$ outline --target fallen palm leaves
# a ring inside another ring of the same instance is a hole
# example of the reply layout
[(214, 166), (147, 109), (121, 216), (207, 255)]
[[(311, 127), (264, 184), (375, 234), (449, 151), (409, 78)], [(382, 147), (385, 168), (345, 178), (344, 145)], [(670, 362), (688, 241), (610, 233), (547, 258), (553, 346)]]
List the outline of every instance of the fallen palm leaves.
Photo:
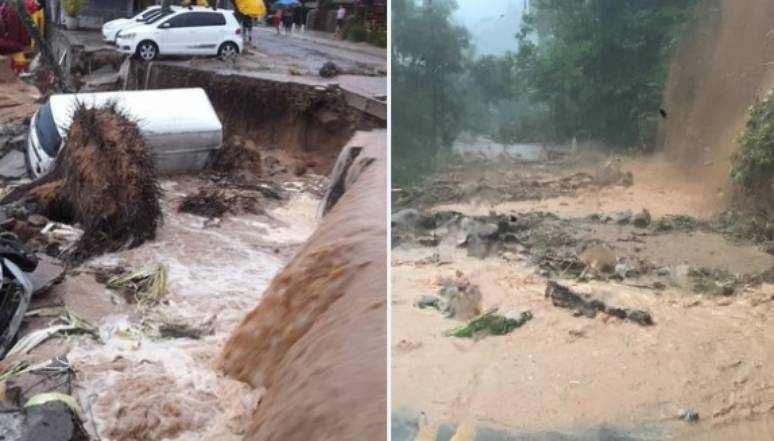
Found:
[(142, 305), (149, 305), (156, 304), (162, 301), (166, 294), (166, 288), (168, 276), (168, 265), (161, 263), (157, 264), (148, 264), (138, 270), (130, 271), (108, 283), (108, 288), (115, 289), (124, 289), (134, 293), (136, 301)]
[(26, 314), (27, 317), (52, 317), (54, 318), (47, 328), (34, 331), (20, 339), (7, 354), (9, 357), (16, 354), (26, 354), (53, 336), (59, 334), (74, 334), (76, 333), (89, 334), (98, 339), (98, 328), (73, 312), (63, 308), (45, 308), (31, 311)]
[(506, 335), (525, 324), (533, 317), (531, 312), (527, 311), (519, 313), (509, 313), (502, 315), (490, 312), (472, 320), (466, 324), (447, 331), (445, 335), (460, 338), (478, 338), (486, 336), (499, 336)]

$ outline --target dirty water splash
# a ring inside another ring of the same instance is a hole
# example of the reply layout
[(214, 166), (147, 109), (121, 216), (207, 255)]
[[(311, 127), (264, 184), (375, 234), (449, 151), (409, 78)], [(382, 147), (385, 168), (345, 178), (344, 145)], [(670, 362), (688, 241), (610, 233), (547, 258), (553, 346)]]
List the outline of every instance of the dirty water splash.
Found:
[[(133, 267), (155, 261), (169, 264), (168, 293), (164, 303), (149, 311), (131, 316), (108, 316), (99, 324), (104, 344), (81, 340), (69, 355), (78, 376), (79, 397), (89, 420), (86, 425), (93, 433), (95, 426), (102, 440), (241, 440), (262, 395), (262, 390), (226, 377), (216, 369), (215, 360), (227, 337), (247, 311), (255, 306), (269, 282), (283, 265), (283, 259), (272, 249), (296, 246), (308, 237), (315, 225), (314, 213), (318, 202), (307, 195), (297, 193), (285, 207), (270, 212), (268, 216), (246, 216), (228, 220), (218, 229), (204, 229), (204, 218), (178, 213), (167, 202), (165, 209), (166, 223), (157, 241), (124, 253), (104, 256), (89, 263), (92, 267), (107, 267), (119, 264)], [(161, 317), (197, 324), (214, 318), (213, 333), (198, 340), (153, 340), (144, 334), (143, 319), (153, 320)], [(174, 184), (167, 182), (168, 195), (174, 195)]]

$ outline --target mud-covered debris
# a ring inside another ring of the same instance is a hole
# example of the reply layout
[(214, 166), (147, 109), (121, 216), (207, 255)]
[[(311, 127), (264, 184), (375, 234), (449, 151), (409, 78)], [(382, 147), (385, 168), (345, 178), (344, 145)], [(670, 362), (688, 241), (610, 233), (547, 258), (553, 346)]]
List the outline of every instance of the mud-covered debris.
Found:
[(13, 203), (24, 205), (31, 203), (35, 206), (34, 212), (54, 221), (70, 225), (79, 224), (84, 232), (68, 255), (69, 260), (78, 262), (92, 256), (125, 248), (132, 248), (154, 239), (163, 219), (160, 201), (161, 193), (155, 168), (146, 148), (144, 139), (137, 125), (113, 105), (105, 108), (92, 109), (81, 106), (75, 110), (65, 145), (60, 152), (51, 172), (37, 181), (17, 187), (0, 201), (3, 205)]
[(482, 294), (479, 287), (468, 279), (461, 271), (457, 271), (454, 278), (444, 278), (440, 280), (441, 287), (438, 294), (439, 296), (438, 309), (445, 314), (446, 318), (456, 318), (462, 320), (468, 320), (479, 315), (481, 311)]
[(319, 75), (324, 78), (332, 78), (340, 75), (343, 71), (337, 64), (331, 61), (327, 61), (319, 70)]
[(637, 309), (614, 306), (608, 305), (602, 300), (590, 294), (577, 292), (566, 286), (560, 284), (554, 281), (549, 281), (546, 288), (545, 297), (551, 299), (554, 306), (572, 310), (575, 315), (593, 318), (599, 313), (604, 313), (625, 320), (632, 321), (643, 326), (648, 326), (653, 324), (652, 318), (648, 312)]
[(450, 330), (446, 331), (445, 335), (460, 338), (481, 338), (487, 336), (499, 336), (506, 335), (523, 325), (533, 318), (531, 311), (525, 311), (523, 312), (509, 312), (504, 315), (492, 313), (488, 313), (472, 320), (466, 324)]
[(695, 422), (699, 421), (700, 417), (698, 412), (692, 408), (688, 406), (684, 406), (679, 409), (677, 413), (678, 419), (688, 422)]
[(213, 167), (216, 171), (228, 174), (237, 174), (241, 172), (247, 172), (257, 176), (263, 174), (263, 160), (260, 150), (253, 141), (239, 136), (232, 136), (222, 146), (214, 162)]
[(600, 187), (614, 186), (618, 186), (618, 185), (626, 187), (633, 185), (633, 175), (630, 171), (622, 172), (620, 162), (616, 161), (609, 161), (604, 167), (600, 169), (593, 175), (593, 184)]
[(148, 333), (151, 337), (163, 339), (192, 339), (196, 340), (208, 335), (212, 335), (215, 330), (215, 323), (218, 317), (214, 315), (198, 323), (194, 323), (189, 320), (162, 318), (152, 320), (146, 323), (148, 329)]
[(257, 214), (262, 212), (259, 194), (237, 190), (227, 190), (215, 188), (206, 188), (201, 190), (196, 194), (185, 196), (182, 200), (179, 206), (178, 211), (182, 213), (188, 213), (209, 218), (220, 218), (228, 213), (235, 214), (246, 213)]
[(647, 209), (643, 209), (641, 212), (634, 215), (633, 221), (633, 225), (638, 228), (647, 228), (650, 224), (652, 219), (650, 213)]
[(581, 277), (584, 277), (589, 271), (596, 277), (605, 274), (610, 274), (614, 272), (617, 259), (617, 255), (614, 249), (604, 242), (597, 239), (592, 239), (582, 244), (578, 258), (579, 261), (586, 265), (586, 269), (582, 272)]

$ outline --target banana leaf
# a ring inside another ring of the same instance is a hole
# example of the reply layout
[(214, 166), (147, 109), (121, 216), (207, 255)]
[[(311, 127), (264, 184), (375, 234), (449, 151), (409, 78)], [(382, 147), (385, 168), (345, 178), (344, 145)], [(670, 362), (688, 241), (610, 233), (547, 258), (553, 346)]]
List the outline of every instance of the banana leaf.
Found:
[(108, 283), (108, 288), (117, 289), (128, 289), (134, 292), (139, 303), (144, 304), (155, 304), (160, 302), (165, 297), (168, 272), (168, 266), (165, 264), (149, 264), (135, 271), (130, 271)]
[(446, 331), (446, 335), (451, 337), (464, 338), (480, 337), (486, 335), (506, 335), (523, 325), (532, 318), (531, 312), (527, 311), (513, 316), (509, 315), (503, 315), (492, 313), (486, 314), (472, 320), (466, 324), (450, 330)]

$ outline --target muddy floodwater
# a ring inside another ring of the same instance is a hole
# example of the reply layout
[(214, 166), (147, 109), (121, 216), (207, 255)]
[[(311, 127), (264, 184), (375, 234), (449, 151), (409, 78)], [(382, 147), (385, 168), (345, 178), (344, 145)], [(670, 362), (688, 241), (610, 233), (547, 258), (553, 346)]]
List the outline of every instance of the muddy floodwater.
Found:
[[(318, 199), (304, 189), (305, 183), (289, 182), (284, 185), (290, 196), (288, 201), (268, 209), (264, 215), (240, 215), (223, 218), (218, 227), (205, 226), (206, 218), (176, 212), (178, 200), (198, 185), (199, 181), (182, 178), (163, 182), (165, 223), (156, 241), (126, 252), (110, 254), (88, 262), (80, 275), (69, 279), (52, 294), (61, 297), (69, 307), (99, 325), (103, 344), (84, 338), (70, 338), (68, 356), (77, 375), (76, 390), (86, 414), (86, 428), (104, 440), (240, 440), (247, 427), (263, 391), (224, 376), (215, 368), (217, 357), (228, 336), (245, 314), (255, 307), (268, 283), (282, 267), (295, 248), (304, 242), (315, 227)], [(126, 301), (123, 295), (94, 282), (91, 271), (103, 271), (114, 266), (137, 267), (150, 262), (164, 262), (169, 265), (168, 293), (162, 304), (143, 311)], [(195, 326), (208, 323), (213, 331), (199, 339), (152, 339), (146, 331), (157, 320), (184, 322)], [(40, 353), (53, 353), (58, 351), (47, 344), (39, 349)]]
[[(486, 215), (490, 210), (519, 216), (540, 211), (554, 214), (571, 232), (584, 240), (594, 238), (612, 245), (619, 258), (647, 262), (670, 273), (656, 289), (634, 277), (622, 281), (598, 279), (576, 285), (591, 293), (625, 299), (627, 307), (650, 312), (654, 325), (642, 326), (602, 314), (593, 319), (575, 315), (546, 298), (547, 277), (573, 284), (573, 277), (556, 272), (546, 275), (530, 261), (529, 249), (496, 254), (483, 258), (469, 257), (465, 250), (442, 238), (438, 246), (401, 245), (393, 249), (391, 268), (392, 314), (392, 407), (416, 419), (423, 411), (428, 421), (453, 425), (464, 423), (479, 428), (477, 439), (489, 439), (482, 433), (497, 429), (514, 435), (490, 439), (522, 439), (515, 434), (559, 432), (579, 438), (537, 437), (533, 439), (675, 439), (680, 440), (771, 439), (774, 404), (774, 336), (771, 332), (774, 286), (768, 283), (741, 284), (733, 296), (698, 295), (688, 282), (675, 282), (676, 268), (717, 268), (739, 275), (763, 272), (774, 266), (774, 258), (755, 245), (733, 243), (717, 231), (657, 231), (612, 223), (583, 221), (588, 215), (650, 208), (655, 223), (662, 216), (688, 213), (696, 219), (709, 219), (712, 208), (722, 204), (713, 196), (678, 179), (656, 179), (672, 166), (654, 161), (629, 161), (625, 167), (636, 171), (632, 187), (582, 188), (561, 196), (492, 204), (444, 203), (429, 211), (451, 210), (471, 215)], [(438, 295), (440, 278), (453, 277), (458, 270), (480, 287), (483, 311), (530, 311), (534, 318), (508, 335), (473, 340), (448, 338), (444, 332), (463, 323), (433, 310), (416, 307), (418, 297)], [(621, 428), (620, 435), (588, 438), (581, 436), (602, 426)], [(575, 171), (521, 166), (524, 173), (569, 174)], [(700, 420), (690, 423), (679, 418), (684, 409), (696, 410)], [(496, 166), (486, 178), (498, 175)]]

